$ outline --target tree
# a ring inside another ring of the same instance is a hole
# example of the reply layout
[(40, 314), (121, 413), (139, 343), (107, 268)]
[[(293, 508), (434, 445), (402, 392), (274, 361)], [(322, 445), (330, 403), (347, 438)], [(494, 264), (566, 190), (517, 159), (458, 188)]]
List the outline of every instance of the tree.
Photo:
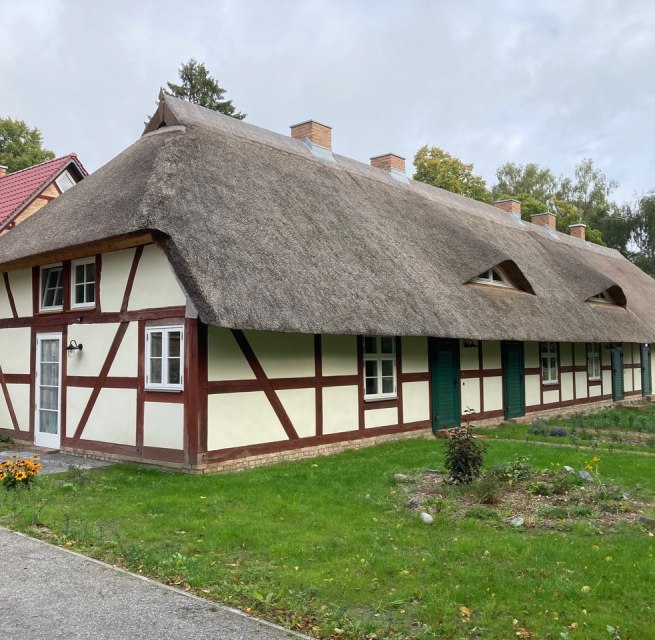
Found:
[(473, 164), (467, 164), (442, 149), (425, 145), (417, 151), (413, 163), (416, 171), (413, 178), (431, 185), (478, 200), (485, 202), (491, 202), (491, 196), (482, 177), (473, 174)]
[(10, 118), (0, 118), (0, 164), (7, 166), (10, 173), (54, 158), (55, 154), (51, 151), (43, 148), (42, 134), (38, 128), (31, 128), (23, 121)]
[(239, 120), (243, 120), (247, 114), (237, 112), (231, 100), (224, 100), (225, 89), (219, 86), (217, 80), (212, 77), (203, 63), (199, 63), (194, 59), (190, 59), (187, 63), (182, 64), (178, 72), (182, 84), (167, 83), (167, 94), (177, 97), (210, 109), (215, 110)]
[(524, 194), (542, 202), (548, 201), (557, 192), (558, 181), (554, 174), (549, 169), (540, 167), (537, 163), (530, 163), (523, 165), (508, 162), (497, 169), (496, 174), (498, 181), (491, 192), (495, 200), (500, 199), (500, 194)]
[(639, 198), (634, 208), (630, 210), (632, 221), (632, 231), (631, 240), (639, 251), (632, 256), (634, 263), (647, 273), (655, 277), (655, 190)]

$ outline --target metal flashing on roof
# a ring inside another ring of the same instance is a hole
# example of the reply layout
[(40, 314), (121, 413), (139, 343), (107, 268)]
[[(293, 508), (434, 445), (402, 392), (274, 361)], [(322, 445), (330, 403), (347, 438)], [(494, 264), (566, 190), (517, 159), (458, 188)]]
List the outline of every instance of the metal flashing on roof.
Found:
[(549, 236), (553, 238), (554, 239), (559, 241), (560, 239), (556, 231), (546, 225), (544, 225), (545, 228)]
[(527, 226), (526, 222), (522, 220), (520, 214), (514, 213), (510, 213), (510, 215), (519, 226)]
[(302, 140), (314, 157), (331, 162), (336, 162), (331, 150), (325, 147), (315, 144), (307, 137)]
[(389, 173), (395, 180), (404, 184), (409, 184), (409, 179), (405, 173), (393, 167), (389, 169)]

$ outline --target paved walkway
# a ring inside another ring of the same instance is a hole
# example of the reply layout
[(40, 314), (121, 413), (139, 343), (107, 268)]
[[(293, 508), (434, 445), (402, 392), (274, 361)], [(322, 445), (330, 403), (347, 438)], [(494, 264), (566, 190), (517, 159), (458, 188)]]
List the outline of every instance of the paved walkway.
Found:
[(72, 464), (82, 469), (88, 469), (109, 466), (110, 462), (85, 457), (61, 452), (40, 454), (27, 450), (19, 450), (17, 449), (0, 451), (0, 462), (7, 460), (11, 455), (18, 454), (21, 458), (25, 458), (35, 455), (39, 457), (42, 468), (39, 472), (40, 475), (52, 473), (59, 473), (67, 471)]
[(307, 638), (248, 616), (236, 610), (221, 606), (49, 544), (0, 528), (0, 627), (4, 638), (26, 638), (56, 640), (123, 640), (128, 639), (151, 640), (187, 639), (200, 640), (272, 640)]

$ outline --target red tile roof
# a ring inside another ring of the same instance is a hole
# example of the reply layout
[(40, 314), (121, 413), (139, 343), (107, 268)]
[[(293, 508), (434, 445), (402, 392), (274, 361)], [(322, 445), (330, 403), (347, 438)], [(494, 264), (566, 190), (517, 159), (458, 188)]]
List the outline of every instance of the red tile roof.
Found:
[(0, 179), (0, 227), (17, 212), (25, 206), (55, 178), (61, 173), (66, 166), (73, 162), (83, 175), (88, 174), (74, 152), (65, 156), (48, 161), (8, 174)]

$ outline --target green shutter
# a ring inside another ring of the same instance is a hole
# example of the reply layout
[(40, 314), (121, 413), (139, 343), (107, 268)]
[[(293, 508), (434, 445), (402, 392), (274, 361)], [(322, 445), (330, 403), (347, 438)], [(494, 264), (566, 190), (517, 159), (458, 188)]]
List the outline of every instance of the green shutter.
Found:
[(641, 360), (642, 382), (642, 395), (646, 396), (652, 394), (651, 362), (650, 349), (650, 345), (646, 344), (641, 344)]
[(614, 402), (624, 399), (624, 383), (623, 360), (623, 348), (622, 343), (612, 343), (611, 350), (612, 383), (612, 398)]
[(432, 425), (434, 431), (446, 427), (459, 426), (461, 411), (459, 357), (459, 342), (455, 340), (444, 340), (430, 339), (430, 359), (432, 390)]
[(524, 359), (523, 344), (519, 342), (502, 342), (502, 349), (503, 381), (503, 397), (504, 415), (505, 419), (519, 417), (525, 415), (525, 390)]

